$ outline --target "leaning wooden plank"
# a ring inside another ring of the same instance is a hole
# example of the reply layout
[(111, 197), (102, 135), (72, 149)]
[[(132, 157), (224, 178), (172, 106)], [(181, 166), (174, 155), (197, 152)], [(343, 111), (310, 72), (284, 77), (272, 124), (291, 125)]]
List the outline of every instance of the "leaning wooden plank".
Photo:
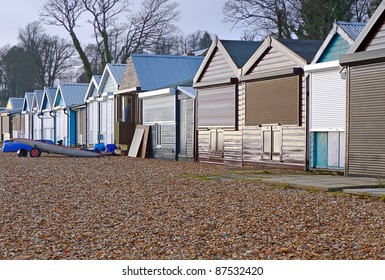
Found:
[(100, 154), (89, 151), (84, 150), (80, 150), (58, 145), (52, 144), (47, 143), (35, 140), (26, 139), (18, 138), (11, 139), (17, 142), (23, 144), (39, 149), (40, 151), (55, 154), (65, 155), (75, 157), (98, 157), (101, 155)]
[(144, 133), (144, 129), (142, 128), (137, 128), (135, 131), (135, 132), (128, 156), (136, 158), (138, 155), (138, 154), (143, 137)]
[(146, 154), (148, 140), (150, 127), (148, 126), (138, 125), (137, 128), (145, 130), (144, 131), (144, 135), (140, 151), (140, 155), (139, 156), (143, 159), (145, 158)]

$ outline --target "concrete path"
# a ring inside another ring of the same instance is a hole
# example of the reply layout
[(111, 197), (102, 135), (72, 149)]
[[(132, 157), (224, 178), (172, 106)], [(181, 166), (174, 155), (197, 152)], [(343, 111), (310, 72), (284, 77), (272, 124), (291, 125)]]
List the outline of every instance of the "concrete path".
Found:
[[(224, 175), (211, 177), (214, 179), (229, 180), (239, 179), (248, 180), (254, 180), (271, 183), (288, 184), (288, 186), (325, 191), (341, 191), (347, 189), (361, 189), (368, 188), (373, 189), (383, 187), (382, 182), (374, 178), (349, 177), (328, 175), (295, 175), (261, 174), (226, 174)], [(381, 189), (378, 191), (385, 193), (385, 189)]]
[(375, 188), (373, 189), (347, 189), (343, 191), (346, 193), (351, 194), (362, 195), (366, 195), (380, 197), (384, 197), (385, 195), (385, 188)]

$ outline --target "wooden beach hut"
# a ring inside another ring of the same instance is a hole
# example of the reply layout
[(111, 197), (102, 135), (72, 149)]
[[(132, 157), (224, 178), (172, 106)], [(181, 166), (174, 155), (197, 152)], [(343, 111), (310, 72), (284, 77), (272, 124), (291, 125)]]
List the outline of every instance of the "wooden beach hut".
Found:
[[(196, 90), (191, 87), (177, 87), (173, 88), (168, 88), (146, 92), (139, 93), (139, 98), (142, 102), (143, 124), (151, 127), (151, 153), (153, 157), (159, 159), (189, 161), (194, 160), (194, 133), (195, 125), (194, 118), (194, 107), (196, 94)], [(191, 85), (193, 76), (191, 79)]]
[(99, 103), (97, 99), (99, 96), (98, 92), (101, 79), (102, 75), (94, 75), (89, 85), (84, 102), (86, 105), (86, 145), (92, 147), (99, 142)]
[(202, 162), (219, 163), (242, 165), (242, 116), (240, 112), (243, 102), (240, 98), (240, 94), (243, 89), (243, 85), (240, 81), (241, 75), (241, 69), (260, 46), (262, 42), (254, 42), (219, 40), (216, 38), (212, 44), (203, 62), (194, 79), (194, 87), (197, 91), (196, 123), (197, 121), (196, 144), (197, 150), (196, 155), (196, 159)]
[(55, 119), (56, 136), (55, 139), (57, 141), (63, 141), (63, 145), (68, 146), (72, 146), (76, 144), (76, 113), (70, 108), (75, 105), (79, 105), (83, 104), (84, 100), (89, 84), (71, 83), (61, 83), (58, 87), (56, 93), (53, 103), (53, 108)]
[(242, 77), (243, 87), (240, 93), (239, 99), (241, 103), (239, 107), (239, 113), (241, 117), (243, 157), (243, 164), (261, 164), (303, 169), (307, 169), (307, 133), (308, 117), (307, 113), (308, 101), (307, 97), (308, 89), (304, 72), (304, 67), (311, 62), (322, 44), (322, 41), (304, 40), (278, 39), (268, 36), (242, 69)]
[(339, 63), (339, 58), (346, 53), (361, 32), (365, 25), (364, 23), (350, 22), (341, 22), (337, 21), (313, 60), (311, 65), (305, 66), (305, 74), (308, 75), (309, 87), (309, 165), (310, 169), (324, 169), (343, 170), (345, 163), (345, 146), (346, 106), (346, 80), (341, 77), (341, 67)]
[(385, 1), (383, 1), (378, 8), (346, 55), (342, 56), (339, 63), (346, 68), (347, 90), (347, 137), (345, 175), (364, 176), (385, 177), (385, 128), (384, 124), (385, 114)]
[(99, 121), (99, 142), (106, 144), (116, 144), (114, 141), (114, 125), (115, 113), (114, 94), (119, 90), (121, 82), (127, 64), (107, 64), (105, 68), (99, 84), (97, 102), (98, 100), (100, 108)]
[(194, 131), (192, 121), (193, 91), (183, 87), (191, 87), (193, 78), (203, 61), (203, 57), (159, 55), (133, 54), (129, 60), (122, 82), (120, 90), (116, 94), (116, 108), (117, 118), (115, 124), (115, 143), (130, 146), (137, 124), (145, 124), (151, 126), (151, 150), (154, 157), (166, 159), (189, 159), (193, 158), (191, 150), (191, 140), (187, 140)]

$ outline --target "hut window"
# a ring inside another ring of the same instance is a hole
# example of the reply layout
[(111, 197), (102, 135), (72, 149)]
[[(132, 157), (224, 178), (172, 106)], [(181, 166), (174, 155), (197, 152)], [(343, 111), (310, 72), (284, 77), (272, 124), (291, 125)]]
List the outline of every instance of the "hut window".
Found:
[(117, 97), (117, 104), (116, 108), (118, 108), (117, 113), (117, 118), (118, 122), (132, 122), (133, 118), (133, 105), (134, 103), (133, 96), (124, 95)]
[(265, 124), (273, 124), (277, 123), (285, 125), (299, 125), (300, 121), (300, 82), (299, 80), (300, 76), (292, 76), (294, 77), (289, 77), (264, 81), (252, 82), (246, 84), (246, 125), (251, 126)]

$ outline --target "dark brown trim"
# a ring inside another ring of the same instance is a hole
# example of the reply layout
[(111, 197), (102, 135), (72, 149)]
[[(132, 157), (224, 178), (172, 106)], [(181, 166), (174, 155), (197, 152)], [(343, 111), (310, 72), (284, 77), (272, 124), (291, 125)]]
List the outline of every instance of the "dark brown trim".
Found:
[(303, 73), (303, 69), (301, 68), (296, 67), (292, 68), (284, 69), (281, 70), (268, 72), (256, 73), (241, 77), (240, 82), (245, 82), (255, 80), (264, 80), (273, 79), (290, 76), (297, 75)]
[(201, 88), (214, 86), (221, 85), (229, 85), (238, 83), (238, 78), (237, 78), (231, 77), (233, 78), (228, 78), (220, 80), (216, 80), (207, 82), (201, 82), (193, 84), (193, 87), (196, 88)]

